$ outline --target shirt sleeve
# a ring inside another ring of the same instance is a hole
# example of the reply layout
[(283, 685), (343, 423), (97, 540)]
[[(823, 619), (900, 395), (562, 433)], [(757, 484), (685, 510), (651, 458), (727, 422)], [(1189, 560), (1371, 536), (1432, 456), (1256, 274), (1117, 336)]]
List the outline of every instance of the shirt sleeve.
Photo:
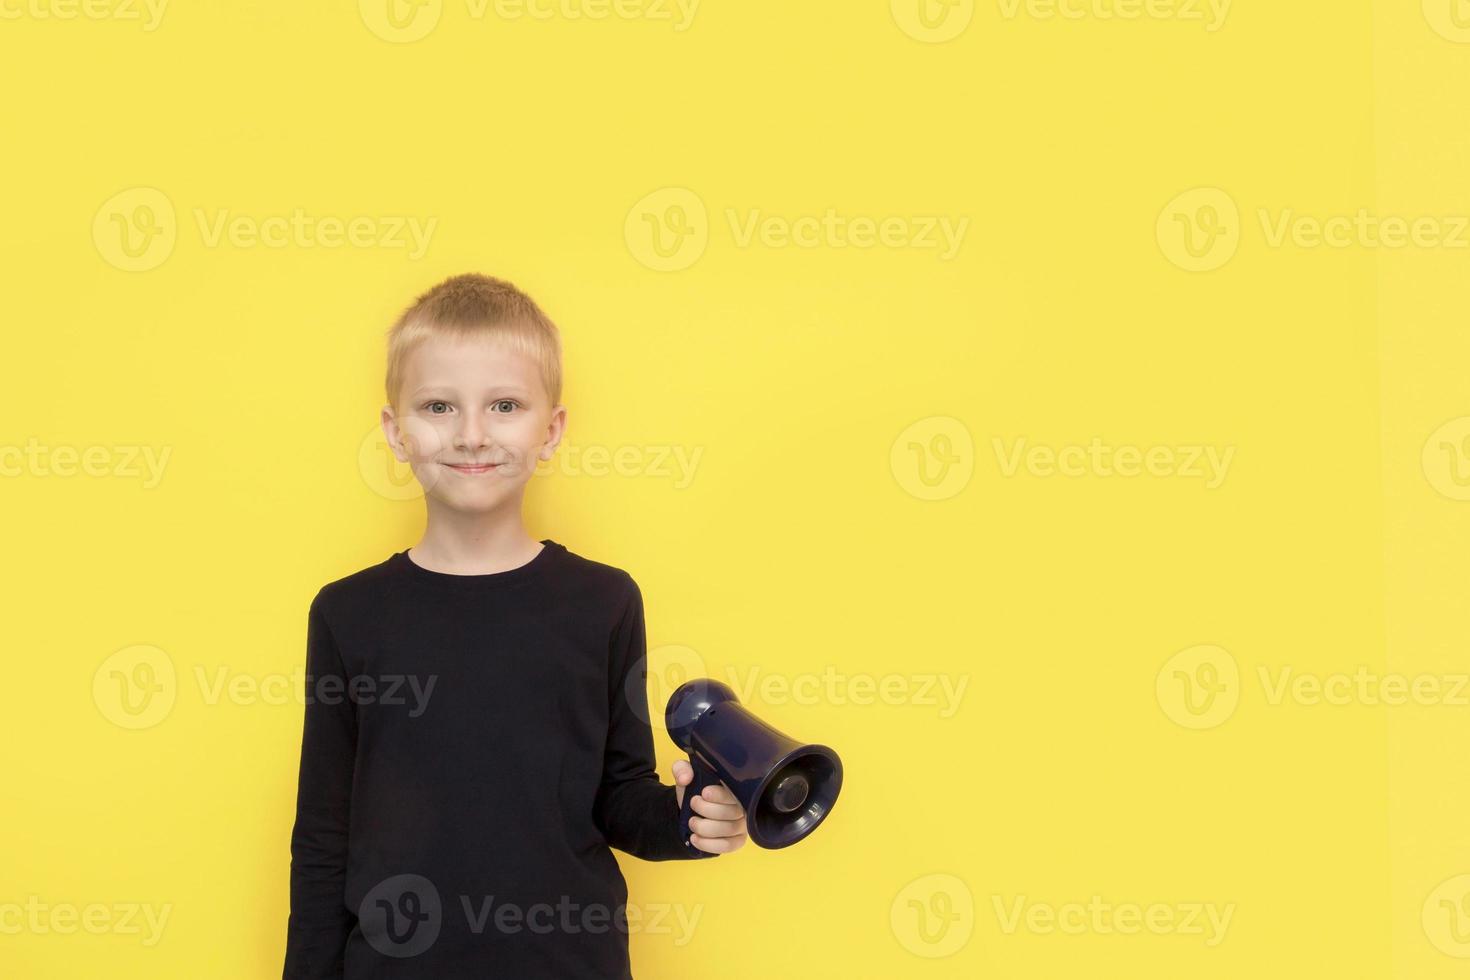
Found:
[(283, 980), (313, 980), (342, 977), (345, 944), (356, 918), (344, 900), (350, 806), (357, 733), (356, 706), (347, 695), (346, 670), (339, 650), (324, 616), (320, 591), (311, 604), (308, 617), (306, 668), (306, 701), (295, 822), (291, 839), (290, 904)]
[(694, 857), (683, 844), (678, 825), (679, 809), (674, 785), (662, 784), (655, 772), (655, 754), (647, 698), (647, 671), (645, 621), (641, 592), (634, 580), (628, 577), (628, 595), (610, 640), (609, 721), (602, 778), (594, 809), (596, 823), (611, 846), (644, 860), (657, 861)]

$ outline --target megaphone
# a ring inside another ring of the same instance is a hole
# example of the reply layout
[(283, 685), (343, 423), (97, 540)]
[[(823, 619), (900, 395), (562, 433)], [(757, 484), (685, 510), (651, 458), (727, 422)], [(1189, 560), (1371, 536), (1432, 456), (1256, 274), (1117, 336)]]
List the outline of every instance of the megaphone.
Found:
[(785, 848), (809, 836), (832, 810), (842, 785), (843, 768), (838, 755), (827, 746), (800, 743), (768, 724), (745, 708), (728, 685), (711, 679), (697, 679), (681, 685), (670, 698), (666, 711), (666, 729), (676, 744), (688, 753), (695, 778), (685, 789), (679, 821), (683, 842), (692, 855), (709, 858), (717, 855), (697, 849), (690, 841), (691, 802), (706, 786), (724, 783), (735, 795), (746, 812), (748, 837), (760, 847), (771, 849)]

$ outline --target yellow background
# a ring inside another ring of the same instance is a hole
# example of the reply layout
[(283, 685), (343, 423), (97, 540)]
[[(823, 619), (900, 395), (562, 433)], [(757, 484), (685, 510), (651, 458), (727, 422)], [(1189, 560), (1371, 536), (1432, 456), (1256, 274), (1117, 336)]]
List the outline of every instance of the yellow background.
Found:
[[(386, 325), (412, 296), (447, 275), (472, 269), (510, 278), (540, 300), (565, 334), (569, 446), (627, 450), (634, 465), (605, 475), (563, 464), (537, 477), (527, 497), (530, 530), (632, 572), (646, 595), (654, 704), (689, 669), (790, 683), (838, 672), (837, 697), (751, 699), (776, 726), (841, 751), (848, 781), (831, 821), (800, 847), (677, 865), (622, 860), (634, 903), (700, 915), (693, 935), (635, 934), (636, 977), (1452, 977), (1470, 952), (1470, 707), (1271, 699), (1261, 675), (1452, 677), (1465, 671), (1466, 415), (1465, 248), (1274, 244), (1267, 225), (1290, 214), (1452, 218), (1470, 213), (1470, 11), (1462, 1), (1237, 0), (1212, 31), (1209, 4), (1154, 1), (1155, 16), (1117, 17), (1117, 0), (1073, 2), (1078, 19), (999, 1), (930, 9), (930, 31), (909, 4), (703, 0), (683, 30), (647, 0), (600, 19), (474, 12), (463, 0), (396, 11), (425, 36), (405, 41), (372, 3), (171, 3), (151, 31), (116, 0), (67, 19), (65, 0), (7, 0), (0, 28), (5, 374), (0, 447), (101, 448), (92, 476), (25, 461), (0, 479), (5, 531), (6, 682), (0, 686), (0, 977), (278, 977), (302, 706), (245, 695), (209, 700), (198, 676), (268, 683), (302, 668), (307, 604), (317, 588), (416, 542), (423, 508), (374, 442)], [(1007, 471), (1002, 446), (1080, 447), (1096, 437), (1109, 447), (1229, 447), (1225, 479)], [(740, 236), (752, 213), (788, 221), (832, 211), (846, 220), (968, 220), (959, 251), (824, 238), (811, 247)], [(254, 226), (299, 209), (311, 218), (436, 221), (427, 251), (292, 238), (284, 248), (208, 236), (221, 213)], [(1015, 902), (1057, 910), (1095, 898), (1112, 905), (1230, 908), (1222, 942), (1189, 931), (1005, 928)], [(169, 907), (162, 939), (14, 926), (24, 904)], [(1178, 653), (1237, 666), (1218, 719), (1197, 728), (1171, 693)], [(133, 729), (108, 695), (112, 666), (173, 667), (160, 718)], [(1171, 236), (1224, 196), (1238, 211), (1200, 272)], [(118, 220), (161, 230), (153, 253), (124, 253)], [(128, 446), (170, 455), (156, 483), (123, 465)], [(671, 259), (638, 234), (658, 224), (695, 233)], [(921, 691), (938, 679), (967, 686), (949, 717)], [(664, 446), (698, 460), (686, 484), (655, 463)], [(660, 772), (677, 756), (660, 732)]]

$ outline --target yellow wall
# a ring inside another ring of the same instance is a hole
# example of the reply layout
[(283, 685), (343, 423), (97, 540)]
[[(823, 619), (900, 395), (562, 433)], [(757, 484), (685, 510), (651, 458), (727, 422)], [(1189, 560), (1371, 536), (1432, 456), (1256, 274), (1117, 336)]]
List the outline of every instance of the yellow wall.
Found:
[[(253, 978), (280, 975), (307, 605), (316, 588), (416, 541), (423, 504), (376, 440), (384, 327), (413, 294), (454, 271), (491, 271), (531, 290), (565, 331), (569, 437), (527, 499), (531, 531), (632, 571), (646, 595), (654, 704), (691, 672), (732, 680), (773, 724), (842, 752), (848, 783), (831, 821), (800, 847), (676, 865), (621, 861), (647, 926), (632, 937), (637, 977), (1454, 977), (1470, 954), (1470, 770), (1464, 585), (1470, 511), (1465, 263), (1470, 257), (1470, 3), (1145, 0), (821, 3), (559, 0), (353, 4), (0, 0), (5, 381), (0, 386), (7, 670), (0, 691), (0, 977)], [(660, 733), (660, 770), (677, 755)]]

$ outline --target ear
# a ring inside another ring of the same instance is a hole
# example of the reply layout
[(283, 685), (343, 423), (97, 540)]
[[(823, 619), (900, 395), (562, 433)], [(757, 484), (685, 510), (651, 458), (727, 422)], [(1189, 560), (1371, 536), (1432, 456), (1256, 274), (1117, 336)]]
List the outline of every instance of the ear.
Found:
[(407, 455), (402, 445), (403, 435), (392, 406), (386, 405), (381, 408), (380, 422), (388, 447), (399, 462), (407, 462)]
[(553, 410), (546, 429), (546, 438), (537, 454), (539, 460), (550, 461), (565, 433), (567, 413), (565, 406), (558, 404)]

